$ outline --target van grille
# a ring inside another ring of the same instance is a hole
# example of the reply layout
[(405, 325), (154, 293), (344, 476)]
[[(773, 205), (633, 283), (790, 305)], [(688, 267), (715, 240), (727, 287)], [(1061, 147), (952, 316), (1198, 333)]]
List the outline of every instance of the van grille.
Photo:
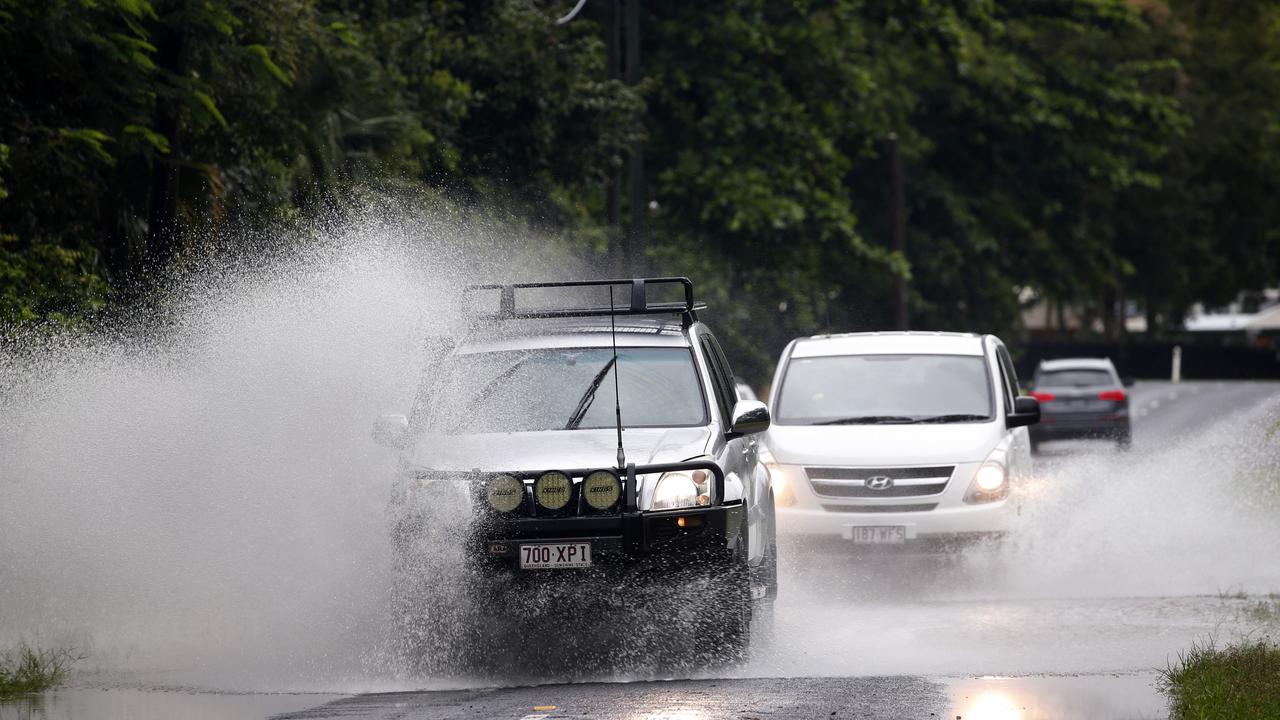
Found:
[[(812, 488), (817, 496), (835, 498), (875, 498), (920, 497), (942, 494), (956, 466), (933, 466), (908, 468), (846, 468), (808, 467), (804, 468)], [(877, 488), (868, 485), (868, 480), (873, 478), (888, 478), (887, 487)]]
[(851, 513), (893, 513), (916, 512), (925, 512), (933, 510), (938, 506), (935, 502), (927, 504), (894, 504), (858, 505), (822, 505), (823, 509), (828, 512)]

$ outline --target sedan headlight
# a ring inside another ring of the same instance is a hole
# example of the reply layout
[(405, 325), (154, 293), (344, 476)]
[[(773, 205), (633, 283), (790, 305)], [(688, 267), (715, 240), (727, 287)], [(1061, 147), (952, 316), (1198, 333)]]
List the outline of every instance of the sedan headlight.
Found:
[(1001, 500), (1008, 496), (1010, 490), (1010, 486), (1007, 469), (1004, 463), (1004, 452), (992, 452), (975, 473), (964, 498), (965, 503), (976, 504)]
[(709, 474), (704, 470), (680, 471), (664, 473), (659, 479), (654, 491), (651, 510), (662, 510), (677, 509), (710, 505)]

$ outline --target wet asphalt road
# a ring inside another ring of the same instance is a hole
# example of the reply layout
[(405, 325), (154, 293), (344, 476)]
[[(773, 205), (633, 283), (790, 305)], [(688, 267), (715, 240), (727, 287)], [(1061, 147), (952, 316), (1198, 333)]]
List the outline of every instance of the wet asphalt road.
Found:
[(1280, 407), (1280, 383), (1211, 383), (1141, 383), (1133, 389), (1134, 447), (1126, 453), (1107, 443), (1047, 443), (1036, 461), (1038, 480), (1023, 491), (1023, 524), (1016, 539), (999, 548), (948, 556), (807, 557), (783, 547), (782, 590), (773, 618), (746, 665), (702, 672), (703, 679), (654, 679), (652, 672), (607, 672), (563, 682), (563, 673), (545, 673), (546, 682), (510, 687), (506, 677), (445, 681), (460, 689), (344, 695), (362, 689), (415, 687), (414, 681), (316, 683), (299, 688), (330, 695), (262, 694), (279, 686), (176, 680), (171, 671), (83, 678), (41, 698), (0, 704), (0, 720), (144, 720), (181, 717), (189, 720), (326, 719), (369, 720), (598, 718), (602, 720), (698, 720), (718, 718), (962, 718), (966, 720), (1040, 720), (1050, 718), (1152, 718), (1165, 716), (1164, 702), (1156, 688), (1158, 671), (1194, 642), (1243, 636), (1280, 638), (1280, 623), (1255, 621), (1250, 610), (1262, 593), (1280, 592), (1280, 559), (1240, 548), (1280, 547), (1274, 506), (1252, 503), (1247, 490), (1226, 485), (1224, 478), (1247, 471)]
[[(772, 639), (750, 663), (721, 679), (553, 684), (520, 687), (359, 695), (277, 718), (310, 719), (599, 718), (603, 720), (734, 718), (937, 718), (1024, 720), (1052, 717), (1158, 717), (1164, 704), (1155, 688), (1157, 671), (1181, 648), (1242, 621), (1246, 600), (1224, 596), (1221, 578), (1183, 586), (1154, 584), (1152, 593), (1126, 589), (1124, 564), (1077, 563), (1043, 542), (1030, 555), (1013, 555), (1016, 565), (1046, 565), (1043, 575), (1010, 573), (996, 568), (1000, 559), (873, 558), (834, 575), (830, 564), (817, 573), (793, 556), (786, 569)], [(1141, 383), (1132, 390), (1135, 448), (1129, 453), (1082, 443), (1047, 444), (1038, 464), (1052, 479), (1109, 468), (1130, 482), (1161, 482), (1170, 470), (1159, 464), (1180, 445), (1195, 444), (1204, 430), (1237, 416), (1280, 404), (1280, 385), (1263, 383)], [(1085, 547), (1065, 555), (1087, 554), (1097, 549)], [(1263, 576), (1258, 583), (1280, 582), (1277, 577)], [(1159, 549), (1161, 538), (1145, 538)], [(1134, 567), (1146, 567), (1140, 553)]]
[(935, 717), (946, 710), (947, 698), (940, 685), (916, 677), (886, 678), (780, 678), (622, 683), (601, 683), (419, 693), (396, 693), (358, 696), (337, 701), (309, 711), (279, 716), (277, 720), (318, 720), (328, 718), (430, 719), (438, 720), (591, 718), (601, 720), (728, 718), (872, 718)]

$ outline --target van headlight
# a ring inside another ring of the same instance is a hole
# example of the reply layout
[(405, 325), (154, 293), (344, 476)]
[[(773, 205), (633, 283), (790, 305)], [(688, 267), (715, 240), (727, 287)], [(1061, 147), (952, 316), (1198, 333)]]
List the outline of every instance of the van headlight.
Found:
[(678, 471), (665, 473), (660, 477), (654, 491), (651, 510), (666, 510), (705, 506), (710, 505), (711, 500), (709, 490), (709, 474), (704, 470)]
[(1004, 460), (1005, 454), (999, 450), (991, 454), (983, 463), (974, 475), (964, 498), (965, 503), (976, 504), (998, 501), (1008, 496), (1010, 489), (1010, 484), (1007, 470)]
[(782, 506), (791, 506), (795, 504), (796, 498), (789, 481), (787, 470), (780, 464), (773, 462), (766, 462), (766, 468), (769, 474), (770, 484), (774, 494), (775, 504)]

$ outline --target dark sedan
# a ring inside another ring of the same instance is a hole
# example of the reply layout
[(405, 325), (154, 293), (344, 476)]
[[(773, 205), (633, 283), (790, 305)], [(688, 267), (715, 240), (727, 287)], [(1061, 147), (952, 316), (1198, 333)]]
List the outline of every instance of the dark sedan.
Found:
[(1123, 449), (1129, 449), (1131, 442), (1131, 428), (1127, 385), (1132, 383), (1122, 381), (1110, 359), (1079, 358), (1042, 361), (1034, 375), (1032, 396), (1040, 400), (1041, 422), (1030, 429), (1033, 448), (1046, 441), (1065, 439), (1101, 439), (1115, 442)]

